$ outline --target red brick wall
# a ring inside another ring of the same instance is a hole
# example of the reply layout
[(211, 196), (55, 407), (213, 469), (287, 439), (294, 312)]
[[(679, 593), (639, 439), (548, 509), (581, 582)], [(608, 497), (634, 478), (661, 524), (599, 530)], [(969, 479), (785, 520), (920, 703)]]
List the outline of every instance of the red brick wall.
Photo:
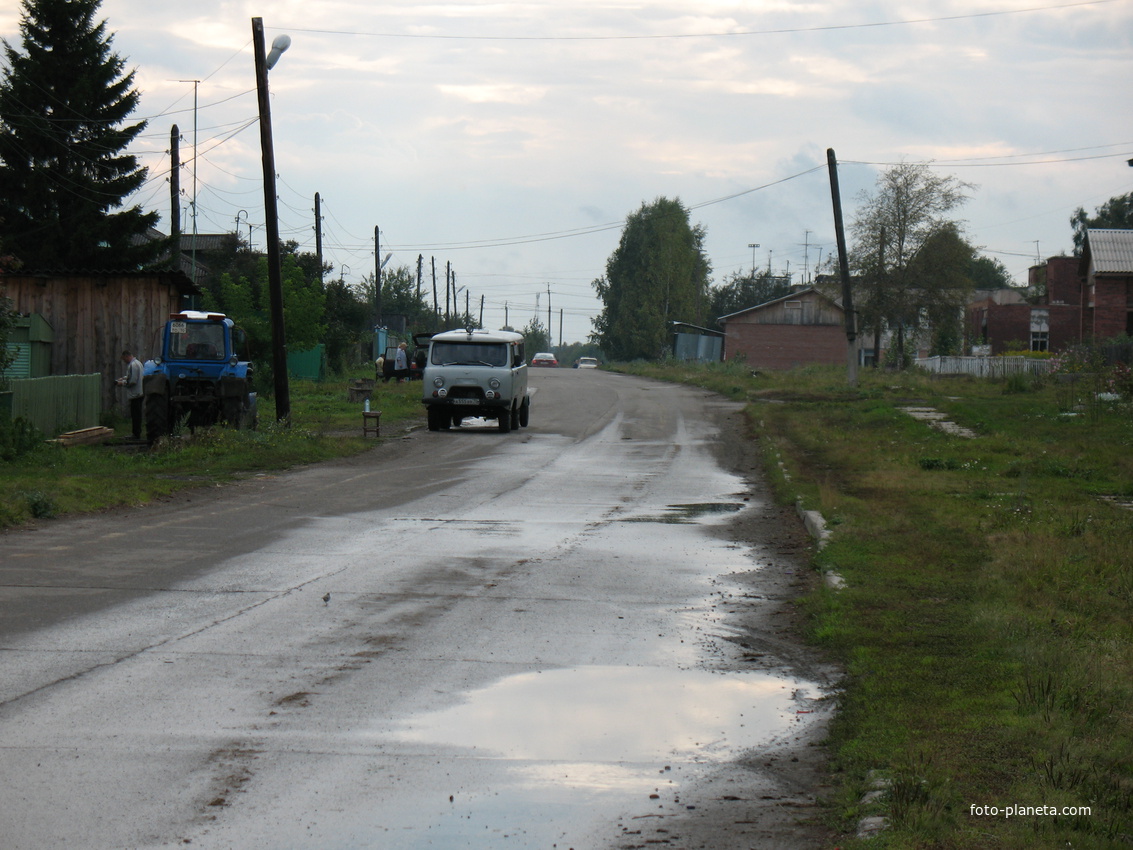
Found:
[(844, 327), (833, 325), (750, 324), (729, 322), (726, 328), (726, 359), (731, 360), (742, 354), (753, 368), (772, 370), (787, 370), (798, 366), (817, 363), (844, 365), (847, 359), (847, 342)]
[(1083, 282), (1079, 272), (1080, 259), (1072, 257), (1052, 257), (1047, 260), (1046, 267), (1046, 282), (1047, 292), (1046, 303), (1051, 304), (1062, 303), (1072, 305), (1081, 305)]
[(992, 355), (1006, 352), (1008, 342), (1021, 342), (1029, 345), (1031, 321), (1031, 305), (991, 305), (988, 310), (987, 323), (987, 338), (992, 347)]
[(1049, 310), (1049, 351), (1058, 352), (1078, 343), (1081, 339), (1081, 308), (1077, 306), (1068, 306), (1064, 307), (1052, 306)]
[(1094, 292), (1094, 305), (1092, 327), (1086, 329), (1087, 334), (1098, 340), (1104, 340), (1126, 333), (1128, 304), (1125, 279), (1104, 279), (1095, 281)]
[[(1020, 342), (1029, 345), (1031, 340), (1031, 305), (1002, 305), (988, 304), (987, 309), (987, 338), (992, 347), (992, 354), (1002, 354), (1007, 352), (1007, 342)], [(1041, 306), (1048, 311), (1049, 350), (1057, 352), (1079, 342), (1082, 310), (1078, 306), (1062, 305)], [(980, 304), (969, 311), (970, 328), (974, 339), (978, 341), (980, 324)]]

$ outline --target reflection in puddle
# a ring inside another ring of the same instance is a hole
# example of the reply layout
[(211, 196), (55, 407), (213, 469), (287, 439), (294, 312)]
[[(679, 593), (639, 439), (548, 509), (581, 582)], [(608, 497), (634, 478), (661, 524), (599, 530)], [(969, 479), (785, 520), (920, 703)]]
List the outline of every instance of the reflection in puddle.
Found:
[(396, 736), (399, 740), (453, 745), (486, 751), (480, 755), (534, 761), (582, 762), (600, 764), (649, 761), (682, 756), (724, 755), (779, 735), (795, 720), (795, 693), (806, 686), (797, 681), (752, 673), (723, 675), (694, 670), (674, 670), (650, 667), (587, 667), (516, 675), (469, 695), (466, 703), (413, 719)]
[[(592, 666), (519, 674), (467, 694), (462, 704), (409, 719), (391, 737), (406, 744), (459, 749), (449, 755), (443, 789), (456, 788), (439, 806), (413, 796), (399, 806), (374, 808), (354, 833), (379, 842), (383, 850), (416, 850), (427, 847), (494, 849), (501, 847), (605, 847), (605, 826), (627, 810), (652, 812), (648, 817), (673, 816), (683, 809), (678, 796), (690, 771), (796, 732), (812, 719), (808, 701), (820, 697), (815, 684), (762, 673), (717, 673), (649, 667)], [(504, 772), (486, 766), (505, 762)]]
[(723, 502), (709, 502), (707, 503), (675, 504), (666, 506), (664, 512), (660, 514), (619, 518), (623, 522), (641, 522), (677, 524), (692, 523), (704, 518), (720, 515), (732, 514), (739, 511), (745, 507), (743, 503)]

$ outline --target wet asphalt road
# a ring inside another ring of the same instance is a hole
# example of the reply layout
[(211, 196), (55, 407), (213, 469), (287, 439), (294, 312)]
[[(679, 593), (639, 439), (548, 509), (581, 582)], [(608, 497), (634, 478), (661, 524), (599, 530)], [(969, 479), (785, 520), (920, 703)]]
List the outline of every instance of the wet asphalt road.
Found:
[(250, 481), (146, 508), (44, 524), (35, 530), (0, 536), (0, 834), (5, 848), (224, 847), (256, 848), (612, 847), (641, 820), (680, 813), (697, 778), (739, 753), (790, 737), (810, 721), (820, 687), (777, 671), (732, 673), (719, 665), (718, 645), (729, 624), (717, 601), (728, 592), (728, 575), (752, 570), (757, 553), (729, 542), (719, 526), (753, 505), (746, 483), (718, 466), (712, 451), (721, 418), (736, 415), (737, 406), (701, 391), (599, 372), (534, 369), (531, 426), (505, 436), (490, 427), (394, 435), (363, 457)]

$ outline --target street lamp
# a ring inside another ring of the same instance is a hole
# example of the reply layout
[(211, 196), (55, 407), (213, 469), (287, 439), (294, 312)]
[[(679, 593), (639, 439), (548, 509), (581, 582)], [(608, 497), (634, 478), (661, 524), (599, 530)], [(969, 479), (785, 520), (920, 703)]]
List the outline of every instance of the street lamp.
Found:
[(263, 167), (269, 296), (272, 334), (272, 353), (277, 421), (285, 423), (290, 422), (290, 403), (286, 353), (276, 190), (276, 181), (268, 86), (268, 70), (274, 67), (280, 56), (290, 46), (291, 38), (283, 34), (274, 39), (270, 53), (265, 56), (263, 18), (254, 17), (252, 24)]
[(752, 249), (753, 253), (752, 272), (752, 279), (754, 282), (755, 274), (755, 266), (756, 258), (755, 249), (760, 247), (760, 243), (748, 243), (748, 247)]
[[(239, 238), (241, 217), (242, 215), (246, 223), (248, 219), (248, 214), (246, 210), (240, 209), (236, 215), (235, 221), (237, 241)], [(251, 236), (249, 236), (249, 251), (251, 248)], [(251, 226), (249, 222), (249, 231), (251, 234)]]

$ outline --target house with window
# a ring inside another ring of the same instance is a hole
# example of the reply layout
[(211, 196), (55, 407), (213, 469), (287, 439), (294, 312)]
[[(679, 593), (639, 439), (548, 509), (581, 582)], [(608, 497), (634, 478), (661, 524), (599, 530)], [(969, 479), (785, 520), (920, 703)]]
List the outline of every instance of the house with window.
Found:
[(1090, 229), (1087, 234), (1082, 257), (1053, 257), (1029, 270), (1029, 291), (1034, 294), (1030, 302), (1021, 302), (1017, 298), (1001, 299), (994, 294), (982, 293), (982, 298), (967, 307), (967, 325), (969, 340), (992, 355), (1020, 349), (1056, 352), (1086, 340), (1104, 340), (1123, 334), (1133, 334), (1133, 230), (1112, 230)]
[(802, 365), (817, 364), (845, 365), (847, 361), (847, 341), (845, 329), (845, 314), (841, 304), (812, 286), (768, 302), (721, 317), (717, 320), (724, 330), (724, 360), (731, 360), (741, 357), (755, 369), (786, 370)]
[(1103, 340), (1124, 334), (1133, 336), (1133, 230), (1110, 230), (1090, 229), (1087, 234), (1079, 269), (1082, 285), (1082, 321), (1083, 337)]

